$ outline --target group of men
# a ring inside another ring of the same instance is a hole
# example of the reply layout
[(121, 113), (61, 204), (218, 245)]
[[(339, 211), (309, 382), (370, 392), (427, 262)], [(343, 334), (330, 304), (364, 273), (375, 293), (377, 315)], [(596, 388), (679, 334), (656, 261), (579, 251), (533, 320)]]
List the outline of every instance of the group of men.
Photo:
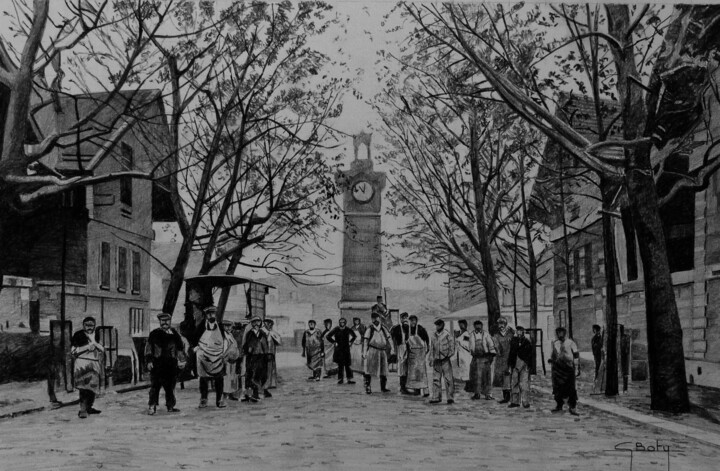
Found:
[[(259, 394), (262, 389), (265, 398), (273, 397), (269, 390), (277, 386), (276, 348), (281, 344), (281, 337), (273, 329), (274, 322), (270, 319), (263, 320), (257, 315), (250, 320), (250, 329), (234, 330), (234, 322), (226, 320), (218, 323), (216, 307), (210, 306), (203, 310), (203, 319), (189, 342), (171, 327), (171, 315), (163, 312), (157, 316), (161, 326), (151, 332), (146, 345), (145, 354), (146, 366), (150, 374), (151, 382), (149, 394), (148, 415), (154, 415), (158, 409), (160, 388), (165, 391), (167, 412), (177, 412), (174, 390), (179, 373), (185, 368), (189, 354), (194, 354), (196, 373), (198, 377), (201, 398), (199, 408), (206, 408), (208, 404), (209, 388), (212, 383), (215, 393), (215, 403), (218, 408), (227, 408), (226, 399), (254, 403), (260, 400)], [(245, 385), (243, 400), (237, 396), (241, 390), (243, 376)]]
[[(400, 313), (400, 323), (388, 328), (387, 317), (383, 318), (383, 307), (379, 301), (371, 311), (371, 323), (366, 328), (359, 318), (353, 318), (353, 327), (348, 327), (346, 319), (340, 318), (338, 327), (332, 328), (332, 319), (325, 320), (325, 330), (321, 332), (312, 319), (302, 338), (303, 354), (312, 373), (308, 380), (320, 381), (323, 367), (327, 377), (337, 372), (339, 383), (355, 384), (352, 372), (362, 372), (366, 394), (372, 394), (372, 378), (378, 378), (381, 392), (389, 392), (388, 383), (389, 364), (397, 362), (400, 390), (401, 394), (431, 396), (429, 404), (442, 403), (442, 389), (446, 391), (447, 404), (453, 404), (455, 399), (455, 376), (465, 381), (465, 390), (472, 393), (471, 399), (494, 400), (491, 391), (494, 386), (501, 387), (504, 394), (499, 403), (509, 403), (509, 407), (530, 407), (529, 370), (534, 349), (522, 326), (508, 327), (506, 318), (500, 318), (494, 336), (488, 333), (479, 319), (473, 323), (474, 330), (468, 333), (466, 320), (458, 321), (460, 331), (452, 334), (445, 329), (445, 322), (441, 319), (435, 320), (435, 331), (430, 335), (418, 322), (417, 316)], [(572, 350), (569, 345), (561, 343), (550, 361), (559, 362), (568, 358), (564, 348)], [(570, 400), (571, 412), (575, 411), (575, 403), (567, 387), (563, 392)], [(428, 367), (432, 368), (432, 389), (428, 383)]]

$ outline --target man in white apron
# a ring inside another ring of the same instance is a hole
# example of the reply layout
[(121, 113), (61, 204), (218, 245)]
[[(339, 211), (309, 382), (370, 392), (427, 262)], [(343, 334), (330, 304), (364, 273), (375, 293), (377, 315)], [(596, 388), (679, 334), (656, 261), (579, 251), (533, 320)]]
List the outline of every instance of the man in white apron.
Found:
[(407, 381), (406, 386), (408, 389), (415, 390), (415, 395), (423, 394), (423, 398), (429, 396), (426, 356), (429, 349), (429, 337), (427, 332), (418, 322), (418, 317), (412, 314), (409, 318), (409, 330), (406, 349), (407, 355)]
[(216, 406), (224, 409), (227, 405), (223, 398), (223, 382), (226, 369), (224, 356), (228, 346), (223, 328), (216, 322), (216, 309), (213, 305), (204, 310), (205, 319), (200, 326), (198, 344), (194, 349), (197, 356), (196, 365), (201, 395), (200, 408), (206, 408), (209, 389), (209, 382), (213, 380), (216, 396)]
[(456, 343), (456, 351), (455, 358), (453, 362), (453, 371), (457, 380), (466, 382), (465, 392), (470, 392), (469, 388), (469, 379), (470, 363), (472, 359), (469, 347), (469, 341), (470, 335), (467, 329), (467, 321), (463, 319), (458, 321), (459, 331), (455, 333)]
[(371, 380), (373, 376), (379, 377), (382, 392), (391, 392), (387, 387), (388, 359), (388, 350), (394, 355), (394, 346), (388, 329), (381, 323), (380, 314), (375, 312), (371, 314), (372, 322), (370, 326), (366, 331), (363, 340), (364, 379), (366, 394), (372, 394), (371, 387)]
[(363, 336), (366, 330), (366, 326), (361, 323), (361, 319), (357, 317), (353, 318), (353, 325), (352, 329), (356, 336), (351, 346), (351, 368), (354, 372), (362, 374), (364, 371), (362, 353)]

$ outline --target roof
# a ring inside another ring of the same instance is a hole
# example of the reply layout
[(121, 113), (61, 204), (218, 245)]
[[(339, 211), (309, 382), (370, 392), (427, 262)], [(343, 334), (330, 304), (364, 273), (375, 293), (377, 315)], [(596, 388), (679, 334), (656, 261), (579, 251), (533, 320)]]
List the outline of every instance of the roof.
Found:
[[(141, 118), (144, 124), (167, 126), (160, 90), (152, 89), (140, 89), (118, 92), (114, 94), (107, 92), (73, 95), (61, 95), (59, 99), (61, 112), (55, 111), (55, 105), (52, 101), (39, 108), (33, 115), (34, 127), (42, 137), (58, 132), (67, 131), (79, 121), (100, 108), (99, 112), (80, 131), (79, 135), (74, 135), (63, 138), (58, 143), (59, 152), (50, 154), (42, 159), (41, 163), (49, 168), (62, 172), (92, 171), (99, 163), (98, 152), (105, 147), (114, 146)], [(152, 109), (156, 109), (155, 114), (150, 114)], [(74, 145), (81, 140), (80, 146)]]
[[(548, 139), (543, 156), (543, 164), (540, 168), (531, 194), (530, 217), (552, 228), (562, 225), (560, 195), (562, 191), (566, 195), (565, 204), (565, 220), (571, 232), (588, 226), (600, 218), (601, 195), (596, 174), (581, 166), (555, 141)], [(556, 116), (571, 126), (592, 143), (596, 143), (600, 138), (596, 117), (595, 103), (592, 98), (570, 94), (561, 94)], [(607, 140), (621, 139), (622, 122), (618, 103), (603, 99), (599, 106), (604, 128), (610, 126), (607, 136)], [(602, 151), (609, 157), (622, 157), (623, 148), (613, 147)], [(560, 169), (564, 175), (562, 189), (560, 185)]]

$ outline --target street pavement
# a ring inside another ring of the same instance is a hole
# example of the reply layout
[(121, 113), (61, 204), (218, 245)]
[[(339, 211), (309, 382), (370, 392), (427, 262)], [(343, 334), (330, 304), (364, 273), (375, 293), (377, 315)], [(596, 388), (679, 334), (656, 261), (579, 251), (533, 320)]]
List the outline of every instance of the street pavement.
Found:
[(301, 366), (281, 367), (281, 384), (272, 397), (257, 404), (230, 402), (228, 409), (197, 409), (199, 394), (195, 380), (184, 390), (177, 390), (179, 414), (168, 414), (162, 406), (156, 416), (146, 416), (147, 390), (105, 395), (96, 402), (103, 414), (80, 421), (75, 406), (18, 417), (0, 422), (0, 471), (117, 469), (130, 470), (276, 470), (285, 469), (342, 470), (366, 469), (621, 470), (716, 470), (719, 448), (579, 405), (580, 417), (549, 412), (554, 403), (549, 396), (534, 391), (531, 409), (510, 409), (493, 401), (470, 401), (467, 393), (458, 392), (455, 405), (429, 405), (426, 398), (397, 395), (397, 377), (390, 378), (391, 393), (366, 395), (359, 377), (356, 385), (337, 385), (335, 379), (307, 382), (308, 371)]

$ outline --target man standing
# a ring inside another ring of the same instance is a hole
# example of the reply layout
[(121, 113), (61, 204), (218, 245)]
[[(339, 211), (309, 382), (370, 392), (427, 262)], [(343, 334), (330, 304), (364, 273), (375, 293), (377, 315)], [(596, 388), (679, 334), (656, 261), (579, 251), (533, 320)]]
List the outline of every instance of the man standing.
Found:
[(483, 330), (483, 323), (478, 320), (474, 322), (474, 331), (470, 333), (469, 340), (469, 347), (472, 357), (470, 368), (470, 381), (473, 385), (474, 389), (474, 394), (470, 399), (477, 400), (483, 397), (487, 400), (495, 399), (491, 396), (492, 380), (492, 370), (493, 360), (496, 354), (495, 344), (492, 338), (487, 332)]
[(247, 333), (243, 347), (243, 351), (246, 359), (245, 394), (244, 402), (258, 402), (259, 398), (259, 391), (263, 386), (266, 380), (267, 370), (267, 364), (268, 342), (267, 337), (264, 331), (260, 329), (263, 320), (258, 316), (254, 316), (251, 321), (251, 330)]
[(445, 384), (448, 404), (454, 404), (454, 384), (452, 364), (452, 360), (455, 353), (455, 340), (451, 334), (444, 329), (445, 323), (441, 318), (435, 321), (436, 330), (431, 338), (430, 355), (429, 363), (433, 368), (433, 388), (431, 404), (436, 404), (441, 402), (442, 398), (442, 381)]
[(335, 328), (327, 335), (326, 339), (335, 345), (333, 361), (338, 365), (338, 384), (343, 384), (344, 380), (344, 372), (347, 377), (347, 384), (356, 384), (353, 380), (353, 373), (351, 367), (351, 346), (356, 339), (356, 335), (354, 331), (347, 327), (347, 322), (345, 318), (339, 318), (339, 326)]
[(237, 393), (240, 388), (239, 373), (240, 353), (237, 342), (233, 334), (233, 328), (234, 324), (231, 320), (223, 319), (222, 326), (226, 335), (227, 347), (225, 355), (226, 359), (223, 391), (225, 399), (229, 399), (235, 401), (239, 400)]
[(393, 326), (391, 330), (390, 330), (393, 341), (396, 348), (397, 356), (398, 371), (401, 393), (404, 394), (413, 394), (406, 388), (407, 378), (407, 355), (406, 344), (409, 336), (408, 313), (404, 311), (400, 316), (400, 324)]
[(165, 392), (165, 401), (168, 412), (176, 412), (180, 410), (175, 408), (176, 400), (174, 392), (180, 360), (184, 363), (186, 359), (184, 353), (184, 344), (180, 335), (171, 325), (171, 314), (163, 312), (157, 315), (161, 327), (154, 329), (150, 334), (144, 352), (146, 363), (146, 369), (150, 372), (151, 382), (149, 392), (148, 415), (154, 415), (159, 402), (159, 395), (161, 387)]
[(353, 320), (353, 324), (352, 331), (356, 334), (355, 340), (352, 344), (351, 349), (351, 369), (355, 372), (362, 374), (364, 371), (362, 354), (363, 336), (366, 330), (366, 326), (361, 323), (361, 319), (356, 316)]
[(277, 368), (276, 357), (277, 347), (281, 345), (281, 337), (279, 333), (273, 330), (274, 322), (272, 319), (266, 318), (265, 321), (264, 332), (267, 337), (268, 346), (267, 363), (267, 379), (263, 387), (265, 398), (272, 397), (272, 394), (268, 391), (277, 387)]
[(315, 328), (317, 323), (313, 320), (309, 320), (308, 323), (308, 327), (303, 336), (302, 342), (303, 354), (306, 358), (308, 368), (312, 371), (313, 375), (307, 379), (310, 380), (320, 381), (322, 367), (324, 354), (324, 345), (323, 336), (321, 332)]
[(334, 343), (328, 340), (328, 336), (332, 328), (332, 319), (325, 319), (324, 322), (323, 340), (324, 344), (324, 362), (325, 374), (324, 378), (329, 378), (334, 376), (337, 372), (338, 366), (334, 361), (334, 351), (335, 347)]
[(574, 341), (566, 338), (567, 332), (563, 326), (556, 329), (557, 338), (552, 344), (552, 352), (551, 357), (548, 361), (552, 366), (552, 373), (553, 395), (556, 402), (556, 408), (551, 411), (556, 412), (562, 411), (564, 400), (567, 397), (571, 415), (578, 415), (576, 408), (577, 400), (576, 381), (576, 377), (579, 373), (579, 352)]
[(453, 370), (457, 379), (465, 382), (465, 392), (472, 392), (472, 386), (469, 381), (470, 361), (471, 363), (472, 358), (469, 347), (469, 341), (470, 335), (467, 329), (468, 325), (466, 320), (462, 319), (458, 321), (459, 331), (455, 333), (456, 345), (456, 352), (453, 364)]
[(503, 399), (498, 402), (502, 404), (510, 402), (510, 377), (507, 365), (508, 363), (510, 342), (515, 334), (514, 330), (507, 325), (507, 321), (504, 317), (500, 317), (497, 322), (498, 324), (498, 331), (494, 336), (497, 352), (497, 356), (495, 362), (494, 385), (502, 388), (503, 395)]
[(383, 302), (382, 296), (377, 296), (376, 300), (376, 304), (372, 306), (371, 310), (371, 314), (379, 314), (381, 323), (385, 326), (388, 331), (392, 328), (392, 320), (390, 316), (390, 313), (387, 307)]
[(427, 332), (418, 322), (418, 317), (412, 314), (409, 318), (409, 333), (407, 343), (407, 372), (408, 376), (406, 388), (415, 390), (415, 395), (423, 394), (423, 398), (429, 396), (426, 357), (429, 350), (430, 339)]
[(595, 379), (597, 379), (601, 364), (602, 359), (603, 345), (603, 338), (601, 332), (601, 327), (597, 324), (592, 326), (593, 336), (591, 342), (591, 347), (594, 360), (595, 364)]
[(530, 407), (529, 400), (530, 385), (529, 376), (529, 366), (532, 360), (533, 350), (533, 345), (525, 335), (524, 327), (516, 326), (517, 335), (510, 341), (510, 352), (508, 361), (508, 365), (511, 375), (511, 402), (509, 406), (511, 408), (519, 407), (521, 403), (524, 408)]
[(95, 399), (100, 390), (103, 376), (104, 352), (104, 347), (97, 342), (96, 325), (96, 319), (90, 316), (83, 319), (82, 324), (83, 328), (72, 335), (71, 342), (71, 354), (74, 359), (73, 369), (74, 377), (74, 386), (79, 390), (80, 408), (78, 415), (81, 419), (87, 418), (89, 414), (100, 414), (101, 412), (93, 407)]
[(196, 366), (199, 382), (201, 397), (199, 408), (206, 408), (210, 381), (213, 380), (216, 396), (216, 406), (224, 409), (227, 405), (223, 398), (223, 379), (225, 372), (225, 353), (228, 346), (223, 329), (219, 326), (216, 320), (216, 310), (215, 306), (208, 306), (203, 313), (205, 318), (199, 327), (198, 334), (198, 344), (194, 349), (197, 357)]
[(380, 377), (381, 392), (391, 392), (387, 387), (388, 359), (388, 349), (391, 349), (391, 356), (394, 352), (394, 348), (389, 331), (381, 322), (379, 313), (373, 312), (371, 315), (372, 322), (369, 328), (365, 332), (363, 340), (363, 350), (362, 355), (364, 362), (364, 381), (366, 394), (372, 394), (371, 387), (371, 380), (372, 376)]

